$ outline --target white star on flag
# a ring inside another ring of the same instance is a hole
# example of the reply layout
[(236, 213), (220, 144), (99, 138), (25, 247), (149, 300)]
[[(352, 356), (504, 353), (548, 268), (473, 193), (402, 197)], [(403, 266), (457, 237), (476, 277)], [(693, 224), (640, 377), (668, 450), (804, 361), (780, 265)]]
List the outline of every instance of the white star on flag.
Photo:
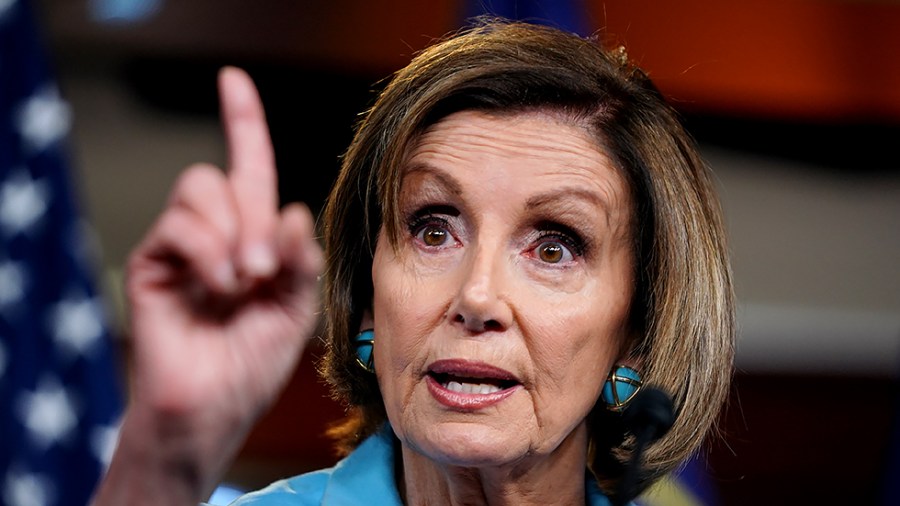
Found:
[(0, 309), (5, 306), (17, 303), (24, 297), (26, 273), (22, 263), (10, 261), (2, 261), (0, 264)]
[(53, 85), (45, 85), (29, 98), (18, 109), (16, 119), (16, 125), (23, 139), (25, 148), (32, 152), (40, 152), (57, 142), (65, 137), (71, 127), (71, 111), (69, 106), (60, 96), (58, 89)]
[(98, 426), (94, 428), (91, 434), (91, 449), (98, 460), (103, 465), (104, 469), (108, 467), (117, 444), (119, 435), (120, 425), (108, 425)]
[(34, 440), (41, 449), (48, 449), (51, 445), (65, 441), (76, 427), (78, 423), (74, 405), (68, 393), (58, 380), (45, 376), (38, 384), (37, 391), (22, 393), (17, 402), (18, 414), (22, 423), (28, 430)]
[(115, 349), (111, 346), (105, 306), (100, 303), (94, 278), (96, 256), (78, 236), (82, 234), (78, 194), (70, 185), (79, 176), (70, 172), (65, 146), (73, 115), (70, 106), (61, 98), (44, 51), (45, 34), (39, 27), (41, 1), (0, 0), (0, 135), (0, 349), (0, 506), (80, 506), (89, 504), (92, 491), (103, 471), (96, 454), (106, 453), (116, 439), (108, 427), (115, 425), (121, 414), (121, 393), (118, 383)]
[(55, 494), (55, 490), (51, 481), (41, 475), (24, 473), (15, 471), (10, 471), (6, 477), (3, 498), (4, 504), (11, 506), (49, 506), (53, 501)]
[(81, 296), (70, 296), (58, 302), (49, 310), (51, 330), (56, 341), (65, 353), (72, 355), (87, 355), (102, 338), (104, 334), (104, 329), (103, 307), (98, 299)]
[(20, 168), (13, 171), (0, 190), (0, 227), (10, 236), (30, 229), (47, 211), (50, 194), (49, 186), (45, 180), (33, 180), (30, 174), (25, 168)]
[(0, 0), (0, 22), (2, 22), (4, 17), (7, 13), (13, 6), (16, 2), (16, 0)]

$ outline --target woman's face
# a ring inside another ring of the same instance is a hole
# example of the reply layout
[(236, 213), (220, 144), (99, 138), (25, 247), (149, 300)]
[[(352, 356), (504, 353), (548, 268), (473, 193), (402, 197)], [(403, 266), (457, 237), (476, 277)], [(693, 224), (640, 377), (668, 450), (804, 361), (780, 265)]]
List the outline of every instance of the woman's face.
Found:
[(570, 452), (583, 457), (586, 447), (586, 418), (625, 339), (628, 312), (633, 290), (630, 201), (625, 182), (585, 129), (547, 112), (502, 117), (468, 110), (447, 117), (422, 134), (404, 165), (399, 209), (408, 224), (394, 249), (383, 231), (377, 243), (372, 272), (374, 287), (375, 368), (389, 419), (399, 439), (408, 448), (440, 463), (468, 466), (496, 466)]

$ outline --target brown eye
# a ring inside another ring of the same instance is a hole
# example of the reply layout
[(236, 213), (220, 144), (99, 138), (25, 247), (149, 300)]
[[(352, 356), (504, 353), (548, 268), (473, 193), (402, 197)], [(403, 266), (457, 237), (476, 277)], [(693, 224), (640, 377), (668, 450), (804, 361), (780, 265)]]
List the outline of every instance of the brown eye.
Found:
[(539, 245), (537, 249), (538, 257), (543, 261), (549, 263), (559, 263), (563, 258), (566, 252), (564, 247), (558, 243), (552, 242), (546, 242)]
[(425, 226), (420, 233), (422, 242), (428, 246), (439, 246), (443, 245), (447, 242), (448, 232), (444, 229), (434, 226)]
[(561, 243), (554, 241), (546, 241), (539, 244), (534, 250), (534, 254), (543, 262), (550, 264), (557, 264), (563, 262), (569, 262), (575, 259), (570, 250)]

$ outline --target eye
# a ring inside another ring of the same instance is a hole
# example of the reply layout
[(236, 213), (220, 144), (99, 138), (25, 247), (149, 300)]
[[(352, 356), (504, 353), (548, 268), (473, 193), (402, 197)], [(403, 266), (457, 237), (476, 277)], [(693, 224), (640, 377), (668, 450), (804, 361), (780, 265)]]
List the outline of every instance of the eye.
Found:
[(567, 264), (586, 254), (587, 250), (587, 244), (581, 235), (572, 228), (557, 222), (542, 222), (537, 225), (537, 235), (532, 242), (534, 246), (530, 249), (530, 253), (533, 257), (546, 264)]
[(441, 246), (447, 243), (450, 235), (446, 229), (433, 224), (429, 224), (420, 228), (420, 229), (416, 235), (419, 240), (427, 246), (436, 247)]
[(422, 246), (428, 248), (440, 248), (450, 246), (455, 240), (452, 231), (452, 227), (449, 221), (453, 215), (441, 214), (435, 214), (433, 208), (421, 211), (410, 217), (408, 224), (410, 234)]
[(574, 254), (565, 246), (561, 242), (552, 240), (545, 240), (538, 245), (534, 251), (535, 254), (541, 261), (553, 264), (574, 261)]

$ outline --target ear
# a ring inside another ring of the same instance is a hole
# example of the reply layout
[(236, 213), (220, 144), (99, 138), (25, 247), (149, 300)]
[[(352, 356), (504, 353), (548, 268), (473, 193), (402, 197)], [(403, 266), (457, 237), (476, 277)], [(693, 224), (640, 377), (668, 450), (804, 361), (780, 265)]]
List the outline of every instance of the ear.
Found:
[(368, 308), (364, 310), (361, 320), (359, 331), (362, 332), (363, 330), (372, 329), (374, 328), (374, 317), (371, 309)]

